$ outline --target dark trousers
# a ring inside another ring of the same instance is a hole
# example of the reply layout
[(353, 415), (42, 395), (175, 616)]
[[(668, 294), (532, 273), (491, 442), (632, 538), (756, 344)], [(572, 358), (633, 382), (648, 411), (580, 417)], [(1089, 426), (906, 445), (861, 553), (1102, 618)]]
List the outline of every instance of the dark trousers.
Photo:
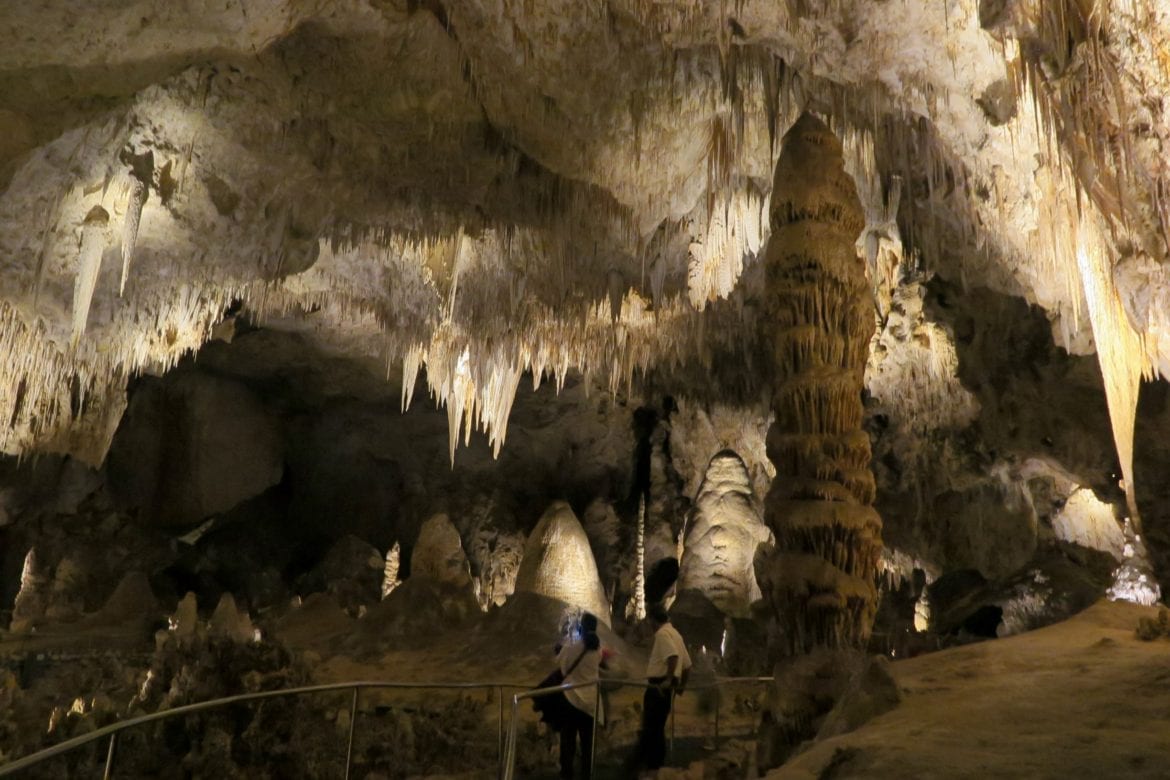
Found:
[(569, 780), (573, 777), (573, 766), (577, 743), (579, 740), (582, 756), (582, 777), (587, 779), (591, 777), (592, 744), (593, 736), (593, 718), (587, 713), (570, 704), (566, 710), (565, 722), (560, 732), (560, 777)]
[(639, 743), (639, 756), (641, 764), (649, 769), (657, 769), (663, 766), (666, 754), (666, 744), (665, 729), (672, 706), (673, 690), (661, 690), (655, 687), (646, 688), (644, 695), (642, 725)]

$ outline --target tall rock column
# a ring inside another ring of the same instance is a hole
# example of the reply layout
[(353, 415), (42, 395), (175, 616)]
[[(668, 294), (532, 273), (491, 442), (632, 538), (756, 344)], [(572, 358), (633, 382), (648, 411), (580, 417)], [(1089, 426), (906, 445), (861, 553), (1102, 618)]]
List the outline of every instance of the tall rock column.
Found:
[(854, 246), (865, 224), (854, 182), (844, 169), (841, 142), (817, 117), (804, 113), (784, 137), (771, 194), (771, 235), (766, 251), (765, 329), (760, 335), (774, 367), (771, 405), (776, 418), (767, 436), (767, 453), (777, 470), (765, 503), (765, 521), (775, 534), (776, 548), (757, 560), (757, 577), (782, 630), (781, 649), (792, 656), (818, 649), (862, 648), (870, 635), (876, 606), (875, 572), (880, 550), (880, 518), (872, 506), (876, 487), (869, 466), (871, 454), (868, 435), (861, 429), (863, 374), (875, 320), (863, 263)]

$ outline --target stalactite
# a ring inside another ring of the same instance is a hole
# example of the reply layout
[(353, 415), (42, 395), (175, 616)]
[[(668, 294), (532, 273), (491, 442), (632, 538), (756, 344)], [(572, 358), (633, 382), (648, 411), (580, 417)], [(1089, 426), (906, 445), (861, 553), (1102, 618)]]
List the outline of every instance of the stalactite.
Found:
[[(1139, 536), (1141, 528), (1133, 479), (1133, 437), (1140, 377), (1153, 375), (1154, 360), (1150, 348), (1126, 316), (1113, 279), (1113, 254), (1101, 223), (1107, 223), (1110, 234), (1140, 223), (1160, 224), (1153, 189), (1135, 173), (1146, 169), (1135, 155), (1128, 132), (1116, 133), (1127, 126), (1128, 103), (1126, 91), (1134, 88), (1122, 84), (1117, 56), (1110, 48), (1112, 14), (1105, 7), (1068, 0), (1043, 3), (1025, 2), (1016, 10), (1035, 38), (1032, 46), (1013, 46), (1012, 72), (1017, 92), (1030, 95), (1037, 131), (1045, 136), (1052, 168), (1045, 194), (1043, 253), (1070, 288), (1083, 290), (1105, 387), (1115, 444), (1121, 465), (1130, 518)], [(1066, 192), (1075, 194), (1075, 207), (1067, 202)], [(1074, 305), (1081, 297), (1073, 292)]]
[(122, 234), (121, 248), (122, 262), (121, 277), (119, 289), (119, 296), (124, 295), (126, 283), (129, 275), (130, 266), (137, 239), (140, 219), (147, 193), (146, 185), (135, 176), (130, 176), (129, 196)]
[(869, 438), (861, 431), (863, 374), (875, 320), (863, 263), (854, 247), (865, 223), (853, 180), (844, 172), (841, 143), (821, 121), (805, 113), (784, 136), (771, 199), (771, 234), (766, 251), (766, 308), (769, 331), (760, 336), (773, 344), (774, 384), (771, 403), (776, 420), (768, 434), (768, 455), (778, 470), (766, 500), (765, 517), (776, 538), (776, 550), (762, 563), (761, 584), (784, 630), (783, 645), (791, 655), (822, 648), (863, 647), (871, 630), (877, 599), (875, 580), (880, 549), (880, 519), (873, 509), (874, 481), (869, 469)]
[(73, 305), (71, 339), (74, 346), (78, 344), (85, 330), (105, 247), (107, 229), (109, 221), (109, 213), (98, 204), (92, 208), (84, 220), (73, 297)]
[(412, 402), (414, 390), (423, 361), (423, 349), (421, 345), (412, 345), (406, 352), (402, 364), (401, 412), (407, 412)]
[(1121, 467), (1129, 516), (1137, 535), (1142, 533), (1134, 487), (1133, 470), (1134, 425), (1142, 375), (1150, 370), (1147, 354), (1140, 335), (1133, 330), (1118, 295), (1113, 278), (1111, 258), (1104, 244), (1092, 242), (1083, 222), (1077, 235), (1075, 255), (1084, 288), (1105, 388), (1115, 444)]

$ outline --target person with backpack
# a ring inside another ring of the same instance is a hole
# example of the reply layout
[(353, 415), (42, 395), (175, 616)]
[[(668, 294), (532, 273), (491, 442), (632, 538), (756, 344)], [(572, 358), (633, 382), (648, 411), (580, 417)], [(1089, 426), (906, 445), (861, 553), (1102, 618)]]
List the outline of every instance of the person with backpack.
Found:
[(578, 742), (581, 750), (581, 778), (591, 778), (592, 746), (595, 717), (599, 725), (604, 723), (604, 712), (595, 686), (585, 684), (598, 681), (605, 656), (597, 631), (598, 622), (595, 615), (587, 612), (581, 616), (580, 630), (571, 641), (561, 647), (557, 656), (557, 662), (565, 683), (583, 686), (566, 690), (564, 694), (569, 706), (564, 708), (558, 730), (560, 734), (560, 777), (569, 780), (573, 777), (574, 759)]

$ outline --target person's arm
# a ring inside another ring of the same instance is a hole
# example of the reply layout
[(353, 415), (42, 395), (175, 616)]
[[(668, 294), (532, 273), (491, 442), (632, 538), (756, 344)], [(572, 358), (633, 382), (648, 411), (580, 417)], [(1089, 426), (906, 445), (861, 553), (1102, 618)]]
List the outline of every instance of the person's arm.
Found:
[(683, 667), (676, 689), (676, 694), (681, 695), (685, 689), (689, 678), (691, 667)]
[(679, 662), (679, 657), (676, 655), (671, 655), (666, 660), (666, 675), (664, 681), (660, 687), (664, 690), (669, 690), (673, 685), (675, 671)]

